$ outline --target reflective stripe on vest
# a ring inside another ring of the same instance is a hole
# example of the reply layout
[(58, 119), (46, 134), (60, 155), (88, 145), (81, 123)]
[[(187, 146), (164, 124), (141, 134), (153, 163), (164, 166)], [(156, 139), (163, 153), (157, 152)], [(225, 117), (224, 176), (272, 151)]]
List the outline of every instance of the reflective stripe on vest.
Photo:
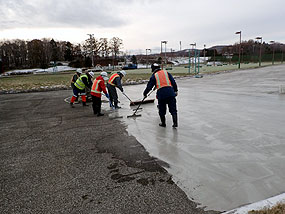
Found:
[(99, 84), (101, 80), (99, 80), (95, 79), (95, 80), (92, 87), (91, 92), (97, 93), (101, 94), (101, 91), (98, 90)]
[(85, 74), (83, 75), (82, 75), (78, 78), (74, 84), (77, 88), (81, 90), (85, 89), (85, 85), (83, 81), (82, 80), (83, 77), (86, 77), (88, 79), (87, 75)]
[(155, 73), (155, 74), (157, 89), (159, 89), (163, 87), (172, 86), (167, 72), (163, 70), (161, 70)]
[(115, 84), (113, 82), (116, 77), (120, 77), (119, 74), (116, 73), (112, 75), (111, 76), (108, 82), (109, 84), (115, 86)]

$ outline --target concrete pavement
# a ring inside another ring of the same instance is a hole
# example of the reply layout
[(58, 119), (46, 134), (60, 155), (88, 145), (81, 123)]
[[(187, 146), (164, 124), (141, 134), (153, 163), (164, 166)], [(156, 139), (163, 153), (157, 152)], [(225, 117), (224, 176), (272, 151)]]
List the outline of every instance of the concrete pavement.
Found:
[[(169, 164), (169, 168), (165, 168), (174, 176), (175, 182), (186, 192), (189, 197), (210, 209), (224, 211), (271, 197), (285, 192), (285, 109), (285, 95), (279, 94), (279, 86), (285, 84), (285, 65), (278, 65), (264, 68), (227, 72), (216, 75), (207, 75), (202, 78), (189, 78), (177, 80), (179, 90), (178, 105), (179, 125), (178, 129), (172, 129), (171, 115), (167, 114), (167, 128), (158, 127), (159, 119), (156, 104), (143, 105), (142, 117), (128, 120), (125, 116), (132, 113), (127, 105), (119, 114), (124, 117), (123, 122), (128, 125), (129, 134), (135, 136), (151, 155)], [(125, 91), (132, 99), (141, 98), (145, 85), (125, 87)], [(129, 102), (121, 96), (122, 104)], [(150, 97), (155, 98), (154, 94)]]

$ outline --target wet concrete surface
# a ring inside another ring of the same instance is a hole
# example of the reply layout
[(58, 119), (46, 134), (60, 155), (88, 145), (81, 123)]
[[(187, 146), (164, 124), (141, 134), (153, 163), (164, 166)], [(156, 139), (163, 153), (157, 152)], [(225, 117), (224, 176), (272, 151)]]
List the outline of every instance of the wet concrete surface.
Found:
[[(167, 128), (158, 127), (159, 120), (156, 103), (143, 105), (143, 109), (139, 113), (143, 116), (135, 118), (125, 118), (132, 113), (127, 101), (121, 94), (120, 97), (123, 108), (116, 114), (124, 117), (122, 121), (127, 125), (129, 134), (135, 137), (147, 150), (153, 156), (169, 164), (169, 168), (165, 168), (174, 176), (175, 182), (184, 190), (189, 197), (209, 209), (224, 211), (267, 198), (285, 192), (285, 95), (278, 94), (279, 86), (285, 84), (285, 65), (280, 65), (269, 67), (224, 73), (213, 75), (207, 75), (202, 78), (190, 78), (177, 80), (179, 90), (178, 101), (178, 108), (179, 126), (176, 130), (172, 128), (171, 116), (167, 114)], [(141, 99), (145, 84), (136, 86), (126, 86), (125, 91), (132, 100)], [(149, 98), (155, 98), (154, 93)]]
[(162, 167), (163, 163), (148, 154), (144, 148), (133, 136), (129, 136), (124, 125), (108, 116), (96, 117), (92, 114), (91, 106), (83, 107), (78, 104), (73, 110), (63, 99), (71, 95), (71, 90), (59, 91), (0, 95), (0, 213), (10, 214), (21, 213), (101, 213), (123, 213), (206, 213), (203, 209), (197, 208), (197, 204), (189, 200), (186, 195), (173, 181), (170, 174)]

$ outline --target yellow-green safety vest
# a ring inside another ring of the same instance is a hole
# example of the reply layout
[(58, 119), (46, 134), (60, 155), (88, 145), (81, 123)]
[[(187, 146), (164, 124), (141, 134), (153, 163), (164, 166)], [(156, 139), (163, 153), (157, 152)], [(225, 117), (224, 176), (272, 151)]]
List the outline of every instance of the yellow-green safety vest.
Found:
[(74, 84), (78, 89), (83, 90), (84, 90), (86, 86), (85, 85), (83, 81), (82, 80), (83, 77), (86, 77), (88, 81), (88, 78), (86, 74), (85, 74), (83, 75), (82, 75), (78, 78)]

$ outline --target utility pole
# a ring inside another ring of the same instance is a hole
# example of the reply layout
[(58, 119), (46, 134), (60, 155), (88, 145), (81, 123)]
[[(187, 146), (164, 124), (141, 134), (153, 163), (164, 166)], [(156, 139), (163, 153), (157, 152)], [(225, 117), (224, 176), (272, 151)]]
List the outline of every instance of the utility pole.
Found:
[(92, 63), (92, 67), (94, 67), (94, 53), (92, 41), (94, 37), (94, 34), (86, 34), (89, 35), (90, 39), (91, 51)]

